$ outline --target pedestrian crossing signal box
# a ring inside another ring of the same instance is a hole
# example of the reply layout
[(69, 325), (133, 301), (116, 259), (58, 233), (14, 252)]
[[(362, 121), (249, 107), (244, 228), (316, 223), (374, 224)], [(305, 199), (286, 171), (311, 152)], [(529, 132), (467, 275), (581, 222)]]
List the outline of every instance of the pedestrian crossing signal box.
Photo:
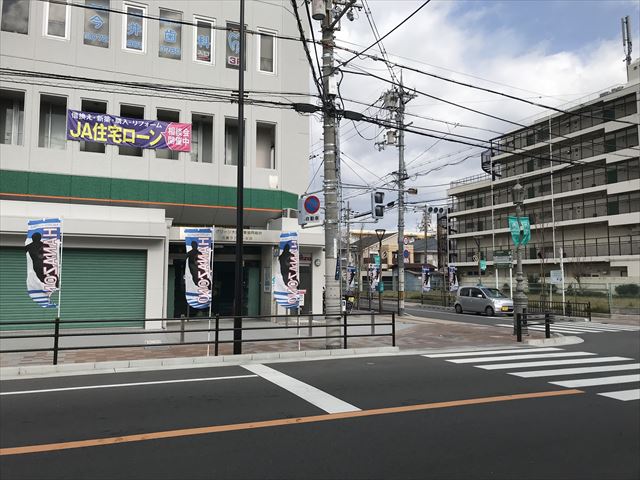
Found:
[(374, 219), (379, 219), (383, 218), (385, 205), (384, 204), (384, 192), (380, 191), (373, 191), (371, 194), (371, 214)]

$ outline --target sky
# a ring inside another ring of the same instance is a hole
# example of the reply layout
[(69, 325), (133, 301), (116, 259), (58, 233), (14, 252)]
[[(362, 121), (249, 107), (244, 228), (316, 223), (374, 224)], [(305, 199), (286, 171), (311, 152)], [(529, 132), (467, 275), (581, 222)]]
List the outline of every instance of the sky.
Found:
[[(628, 14), (631, 18), (634, 60), (640, 47), (640, 0), (580, 1), (529, 0), (493, 1), (466, 0), (454, 1), (433, 0), (382, 42), (391, 61), (448, 78), (496, 90), (547, 105), (568, 108), (571, 102), (585, 101), (590, 96), (627, 82), (621, 35), (621, 18)], [(407, 200), (421, 206), (428, 202), (433, 205), (445, 205), (448, 182), (480, 173), (480, 149), (408, 133), (405, 137), (405, 160), (409, 177), (405, 187), (417, 187), (418, 195), (408, 195)], [(388, 174), (398, 170), (398, 148), (389, 146), (379, 152), (374, 144), (383, 138), (383, 130), (375, 126), (343, 120), (340, 129), (342, 158), (341, 175), (344, 184), (395, 187)], [(534, 118), (548, 114), (548, 110), (405, 70), (402, 75), (405, 86), (502, 118), (526, 124)], [(517, 128), (509, 123), (472, 113), (418, 94), (407, 104), (405, 121), (421, 127), (487, 140)], [(340, 93), (347, 109), (361, 112), (391, 86), (387, 82), (345, 72), (340, 83)], [(424, 1), (400, 0), (358, 0), (369, 10), (380, 35), (384, 35), (420, 6)], [(354, 22), (343, 19), (341, 29), (336, 35), (337, 45), (358, 51), (376, 41), (363, 9), (356, 12)], [(322, 131), (320, 117), (312, 119), (310, 175), (318, 171), (307, 191), (322, 189)], [(350, 62), (343, 70), (371, 73), (389, 79), (390, 74), (384, 63), (359, 58)], [(370, 210), (370, 193), (365, 189), (344, 188), (343, 197), (357, 213)], [(365, 230), (383, 227), (394, 231), (397, 227), (397, 209), (393, 209), (377, 224), (367, 223), (362, 226)], [(420, 214), (407, 210), (405, 230), (416, 231)], [(345, 61), (353, 55), (337, 49), (336, 61)], [(384, 111), (371, 107), (366, 114), (384, 116)], [(387, 192), (385, 201), (397, 200), (397, 193)], [(380, 50), (375, 46), (368, 52), (380, 56)], [(317, 34), (320, 25), (314, 21)]]

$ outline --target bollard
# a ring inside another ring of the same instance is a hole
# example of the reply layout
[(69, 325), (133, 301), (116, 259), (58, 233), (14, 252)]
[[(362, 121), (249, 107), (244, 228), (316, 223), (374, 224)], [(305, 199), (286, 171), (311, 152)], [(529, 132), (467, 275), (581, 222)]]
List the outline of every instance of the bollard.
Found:
[(54, 329), (54, 335), (53, 358), (53, 365), (57, 365), (58, 363), (58, 358), (59, 336), (59, 332), (60, 318), (56, 316), (55, 320)]
[(215, 341), (214, 348), (214, 355), (218, 357), (219, 345), (219, 314), (216, 314), (215, 321), (215, 334), (214, 343)]
[(371, 319), (371, 334), (372, 336), (375, 335), (375, 315), (372, 311), (370, 315)]
[(313, 332), (312, 321), (312, 315), (309, 315), (308, 320), (308, 337), (311, 338), (313, 337)]
[(546, 338), (550, 338), (550, 315), (549, 313), (545, 313), (545, 336)]
[(593, 321), (592, 320), (591, 309), (590, 300), (587, 304), (587, 317), (589, 322)]
[(517, 342), (522, 342), (522, 323), (521, 314), (519, 313), (517, 314), (516, 315), (516, 330)]
[(395, 325), (396, 327), (395, 320), (395, 312), (392, 312), (392, 346), (396, 347), (396, 332)]
[(181, 318), (180, 337), (180, 343), (184, 343), (185, 331), (185, 322), (184, 318)]
[(347, 312), (345, 311), (343, 315), (343, 348), (347, 350)]

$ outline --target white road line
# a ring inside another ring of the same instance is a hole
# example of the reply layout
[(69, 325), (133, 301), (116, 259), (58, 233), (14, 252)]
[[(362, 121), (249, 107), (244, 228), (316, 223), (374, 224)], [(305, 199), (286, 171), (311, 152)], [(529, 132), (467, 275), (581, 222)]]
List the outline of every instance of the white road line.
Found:
[(599, 393), (599, 395), (623, 401), (638, 400), (640, 399), (640, 389), (633, 389), (631, 390), (615, 391), (613, 392)]
[(561, 350), (560, 348), (550, 347), (546, 347), (542, 348), (529, 348), (509, 349), (501, 350), (479, 351), (460, 352), (425, 355), (421, 355), (428, 358), (448, 358), (469, 356), (484, 355), (490, 355), (508, 353), (533, 352), (548, 351), (554, 351)]
[(319, 389), (262, 364), (243, 365), (242, 367), (252, 372), (303, 399), (328, 413), (335, 413), (361, 411), (360, 409), (329, 394)]
[(550, 382), (548, 383), (568, 388), (588, 387), (589, 386), (607, 385), (621, 383), (640, 382), (640, 374), (635, 374), (631, 375), (627, 375), (604, 377), (585, 379), (556, 382)]
[(556, 324), (551, 324), (566, 327), (572, 327), (579, 328), (596, 330), (601, 331), (634, 331), (638, 329), (636, 327), (628, 326), (622, 326), (603, 324), (573, 323), (560, 323)]
[(156, 381), (99, 385), (95, 385), (46, 389), (32, 390), (18, 391), (0, 392), (0, 395), (19, 395), (68, 391), (97, 389), (129, 387), (165, 384), (211, 381), (250, 378), (254, 378), (259, 375), (237, 375), (235, 376), (211, 377), (203, 378), (183, 379)]
[(635, 370), (640, 370), (640, 363), (635, 363), (629, 364), (616, 365), (583, 367), (560, 369), (541, 370), (535, 371), (511, 372), (508, 374), (524, 378), (543, 377), (561, 375), (582, 374), (612, 371)]
[(477, 368), (488, 370), (510, 369), (515, 368), (532, 367), (555, 366), (577, 364), (585, 364), (602, 363), (633, 360), (632, 358), (615, 356), (610, 357), (605, 357), (581, 359), (562, 360), (542, 361), (525, 362), (517, 363), (510, 362), (512, 363), (485, 365), (478, 365)]
[(491, 362), (509, 360), (520, 360), (525, 359), (546, 358), (565, 357), (578, 356), (588, 356), (595, 355), (595, 353), (585, 352), (564, 352), (560, 353), (549, 353), (535, 354), (513, 355), (490, 357), (482, 357), (468, 358), (456, 360), (446, 360), (452, 363), (470, 363)]

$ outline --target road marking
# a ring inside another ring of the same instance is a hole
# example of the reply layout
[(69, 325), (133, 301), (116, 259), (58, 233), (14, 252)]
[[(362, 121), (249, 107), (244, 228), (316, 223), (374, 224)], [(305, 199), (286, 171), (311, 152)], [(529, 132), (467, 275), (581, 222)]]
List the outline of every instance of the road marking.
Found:
[(462, 364), (467, 363), (492, 362), (506, 360), (518, 360), (525, 359), (546, 358), (565, 357), (578, 356), (588, 356), (595, 355), (594, 353), (586, 352), (564, 352), (560, 353), (549, 353), (535, 354), (513, 355), (490, 357), (470, 358), (454, 360), (446, 360), (450, 362)]
[(483, 366), (478, 364), (477, 368), (488, 370), (508, 369), (512, 368), (535, 367), (578, 364), (583, 364), (602, 363), (633, 360), (633, 358), (613, 356), (611, 357), (606, 357), (582, 359), (563, 360), (545, 361), (524, 362), (518, 363), (511, 363), (488, 365)]
[(509, 349), (501, 350), (479, 351), (460, 352), (452, 353), (448, 353), (425, 355), (421, 355), (428, 358), (442, 358), (484, 355), (489, 355), (511, 353), (529, 352), (552, 351), (561, 350), (560, 348), (552, 347), (545, 347), (543, 348), (529, 348)]
[(328, 413), (336, 413), (360, 411), (360, 409), (321, 390), (265, 365), (259, 364), (243, 365), (243, 368), (248, 370), (303, 399)]
[(640, 389), (631, 389), (633, 390), (615, 391), (613, 392), (599, 393), (599, 395), (615, 399), (624, 401), (639, 400), (640, 398)]
[(569, 388), (573, 388), (587, 386), (592, 386), (607, 385), (621, 383), (640, 382), (640, 374), (634, 374), (632, 375), (627, 375), (604, 377), (585, 379), (556, 382), (549, 382), (549, 383)]
[(114, 388), (166, 384), (178, 383), (195, 382), (249, 378), (259, 377), (257, 375), (238, 375), (234, 376), (212, 377), (201, 378), (156, 381), (100, 385), (83, 386), (73, 387), (67, 387), (47, 389), (18, 391), (0, 392), (0, 395), (21, 395), (41, 393), (59, 392), (64, 391), (84, 390), (110, 388)]
[(640, 363), (635, 363), (633, 364), (614, 365), (591, 367), (583, 367), (560, 369), (556, 369), (532, 371), (518, 372), (517, 373), (511, 372), (508, 374), (524, 378), (544, 377), (548, 376), (593, 373), (611, 371), (634, 370), (640, 369)]
[(264, 421), (202, 427), (127, 435), (121, 436), (46, 444), (0, 448), (0, 456), (48, 452), (70, 449), (101, 446), (152, 440), (245, 430), (311, 423), (372, 416), (428, 410), (527, 399), (553, 397), (580, 394), (585, 393), (581, 390), (571, 389), (487, 397), (393, 407), (328, 414), (304, 417), (279, 419)]

